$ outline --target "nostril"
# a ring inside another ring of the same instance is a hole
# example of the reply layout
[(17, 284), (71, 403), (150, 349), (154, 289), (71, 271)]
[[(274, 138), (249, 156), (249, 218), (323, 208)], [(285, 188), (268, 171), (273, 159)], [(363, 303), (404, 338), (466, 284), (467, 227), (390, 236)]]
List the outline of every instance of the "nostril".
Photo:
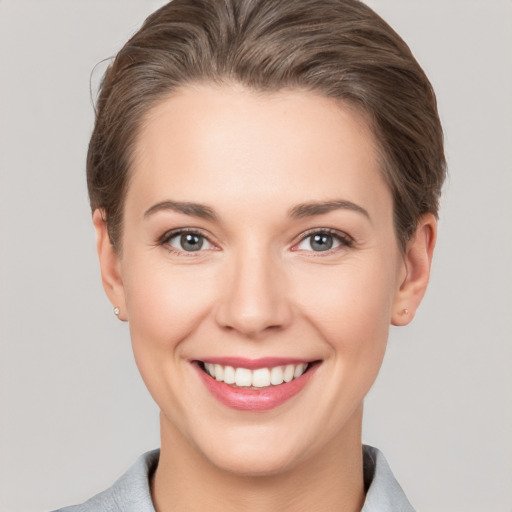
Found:
[(227, 331), (236, 331), (241, 334), (251, 337), (256, 337), (262, 334), (270, 331), (274, 332), (284, 329), (290, 323), (291, 317), (291, 310), (286, 302), (277, 295), (270, 297), (254, 297), (246, 298), (242, 297), (234, 298), (219, 305), (216, 314), (216, 321), (221, 328)]

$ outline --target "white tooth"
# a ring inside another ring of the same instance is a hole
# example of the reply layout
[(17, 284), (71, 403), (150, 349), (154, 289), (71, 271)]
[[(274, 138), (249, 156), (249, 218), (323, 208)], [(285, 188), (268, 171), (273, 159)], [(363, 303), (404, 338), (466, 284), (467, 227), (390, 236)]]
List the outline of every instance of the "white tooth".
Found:
[(266, 368), (262, 368), (252, 371), (252, 385), (255, 387), (265, 387), (270, 386), (271, 381), (270, 380), (270, 371)]
[(298, 378), (299, 377), (303, 374), (305, 370), (307, 365), (303, 363), (300, 364), (295, 367), (294, 378)]
[(204, 364), (205, 368), (210, 376), (214, 377), (214, 365), (210, 363), (206, 363)]
[(278, 385), (282, 384), (284, 380), (283, 369), (282, 367), (278, 366), (279, 367), (274, 367), (270, 372), (270, 381), (272, 385)]
[(236, 368), (235, 373), (235, 381), (236, 385), (241, 387), (244, 386), (246, 387), (251, 386), (252, 382), (252, 374), (251, 370), (243, 368)]
[(226, 366), (224, 369), (224, 382), (227, 384), (234, 384), (235, 382), (235, 372), (234, 368), (230, 366)]
[(287, 365), (284, 370), (283, 374), (283, 378), (284, 382), (289, 382), (293, 379), (294, 375), (295, 367), (294, 365)]
[(224, 370), (222, 366), (218, 364), (215, 364), (215, 377), (217, 381), (223, 381), (224, 375)]

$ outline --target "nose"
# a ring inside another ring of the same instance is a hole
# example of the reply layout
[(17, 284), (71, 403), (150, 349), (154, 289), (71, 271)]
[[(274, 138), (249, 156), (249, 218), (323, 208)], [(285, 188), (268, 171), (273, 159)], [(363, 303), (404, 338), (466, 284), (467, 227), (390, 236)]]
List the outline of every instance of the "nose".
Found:
[(291, 305), (287, 299), (287, 293), (286, 278), (279, 262), (273, 261), (270, 255), (253, 255), (243, 255), (230, 261), (230, 267), (226, 274), (227, 278), (222, 286), (224, 290), (216, 309), (216, 322), (224, 329), (231, 330), (250, 338), (258, 338), (270, 331), (281, 330), (287, 327), (291, 321), (292, 315)]

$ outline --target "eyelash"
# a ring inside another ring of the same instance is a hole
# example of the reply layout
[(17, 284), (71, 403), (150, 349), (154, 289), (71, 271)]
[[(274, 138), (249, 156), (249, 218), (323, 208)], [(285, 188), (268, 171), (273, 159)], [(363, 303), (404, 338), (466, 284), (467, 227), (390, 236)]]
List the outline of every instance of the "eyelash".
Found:
[(179, 250), (171, 246), (170, 242), (173, 238), (188, 234), (197, 236), (207, 240), (210, 244), (214, 245), (209, 239), (202, 231), (195, 229), (188, 228), (186, 229), (178, 229), (167, 232), (158, 240), (158, 245), (165, 247), (169, 252), (176, 255), (188, 257), (192, 257), (197, 256), (196, 252), (200, 253), (201, 251), (189, 251)]
[(310, 252), (312, 257), (320, 257), (330, 255), (338, 250), (352, 248), (354, 245), (354, 239), (345, 233), (340, 231), (328, 228), (322, 228), (320, 229), (316, 228), (302, 233), (300, 240), (292, 246), (292, 251), (298, 251), (301, 249), (296, 249), (297, 246), (309, 238), (313, 237), (315, 235), (329, 235), (339, 242), (340, 246), (323, 251), (306, 251)]
[[(329, 255), (341, 248), (352, 248), (354, 245), (354, 239), (345, 233), (328, 228), (309, 230), (302, 234), (299, 241), (295, 243), (291, 250), (294, 251), (300, 251), (296, 247), (309, 238), (315, 235), (327, 235), (331, 236), (341, 244), (337, 247), (323, 251), (306, 251), (312, 253), (312, 257), (319, 257), (325, 255)], [(191, 229), (179, 229), (166, 232), (158, 241), (158, 245), (163, 246), (171, 253), (181, 256), (190, 257), (198, 256), (194, 253), (199, 253), (205, 251), (190, 251), (178, 250), (170, 245), (170, 240), (176, 237), (188, 234), (199, 236), (204, 239), (209, 243), (214, 245), (201, 230)]]

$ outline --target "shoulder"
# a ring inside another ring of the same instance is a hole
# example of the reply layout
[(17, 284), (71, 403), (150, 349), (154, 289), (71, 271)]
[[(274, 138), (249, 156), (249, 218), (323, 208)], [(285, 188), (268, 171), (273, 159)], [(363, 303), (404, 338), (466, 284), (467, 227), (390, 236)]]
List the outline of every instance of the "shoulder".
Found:
[(414, 512), (413, 508), (393, 474), (383, 454), (376, 448), (364, 444), (363, 449), (363, 458), (365, 485), (367, 492), (365, 502), (361, 512)]
[(149, 482), (152, 474), (157, 467), (160, 451), (154, 450), (144, 454), (138, 458), (134, 465), (123, 475), (108, 489), (94, 496), (84, 503), (77, 505), (59, 509), (53, 512), (155, 512), (151, 499), (150, 486)]

